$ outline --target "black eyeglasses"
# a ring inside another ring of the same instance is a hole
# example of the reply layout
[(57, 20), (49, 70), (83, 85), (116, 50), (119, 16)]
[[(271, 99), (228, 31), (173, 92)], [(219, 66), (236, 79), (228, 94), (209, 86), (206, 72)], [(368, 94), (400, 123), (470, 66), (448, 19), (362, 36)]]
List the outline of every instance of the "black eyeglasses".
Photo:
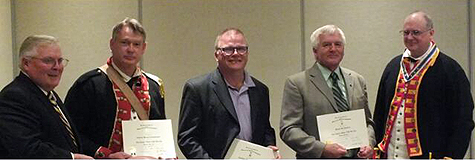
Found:
[(433, 29), (429, 29), (425, 31), (413, 30), (401, 30), (400, 32), (403, 36), (407, 36), (411, 34), (413, 35), (411, 36), (419, 36), (424, 33)]
[(32, 56), (27, 56), (32, 59), (37, 59), (44, 63), (45, 64), (46, 64), (52, 67), (56, 65), (56, 64), (60, 65), (64, 67), (67, 66), (67, 65), (69, 61), (70, 60), (61, 58), (57, 59), (57, 60), (51, 57), (41, 58), (34, 57)]
[(240, 54), (244, 54), (248, 52), (248, 46), (239, 46), (237, 47), (231, 47), (217, 48), (217, 50), (219, 50), (225, 53), (225, 55), (230, 55), (234, 53), (235, 52), (239, 53)]

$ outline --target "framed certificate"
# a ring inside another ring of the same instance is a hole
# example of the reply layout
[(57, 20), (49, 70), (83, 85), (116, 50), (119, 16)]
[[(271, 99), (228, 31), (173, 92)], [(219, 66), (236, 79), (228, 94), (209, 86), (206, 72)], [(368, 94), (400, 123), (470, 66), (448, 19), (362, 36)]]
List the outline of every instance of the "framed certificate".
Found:
[(364, 109), (355, 110), (349, 111), (330, 114), (321, 115), (316, 117), (320, 139), (321, 142), (326, 142), (337, 143), (341, 145), (347, 149), (351, 149), (369, 145), (369, 141), (366, 120), (365, 116)]
[(225, 157), (225, 159), (275, 159), (274, 151), (272, 149), (256, 144), (242, 140), (238, 139), (234, 139)]
[(171, 120), (167, 119), (168, 120), (152, 120), (130, 121), (122, 121), (123, 137), (124, 152), (129, 154), (133, 156), (148, 156), (166, 158), (176, 158), (175, 148), (173, 136)]

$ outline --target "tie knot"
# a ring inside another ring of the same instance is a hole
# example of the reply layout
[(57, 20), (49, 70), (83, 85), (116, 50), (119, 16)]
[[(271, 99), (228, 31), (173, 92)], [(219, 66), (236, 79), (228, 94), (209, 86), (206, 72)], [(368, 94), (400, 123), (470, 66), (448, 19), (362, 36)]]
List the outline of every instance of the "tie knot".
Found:
[(51, 91), (49, 92), (48, 92), (47, 96), (51, 103), (56, 106), (57, 104), (56, 100), (54, 96)]
[(338, 75), (334, 72), (333, 71), (330, 75), (331, 79), (334, 81), (338, 81), (339, 79)]

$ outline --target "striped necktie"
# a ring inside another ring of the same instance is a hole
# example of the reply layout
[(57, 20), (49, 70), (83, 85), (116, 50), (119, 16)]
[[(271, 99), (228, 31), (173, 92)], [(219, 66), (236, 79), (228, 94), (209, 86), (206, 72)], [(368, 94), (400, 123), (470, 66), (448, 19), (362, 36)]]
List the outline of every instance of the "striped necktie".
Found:
[(330, 76), (332, 80), (332, 91), (334, 96), (335, 102), (336, 100), (337, 107), (338, 112), (348, 111), (349, 109), (348, 104), (343, 94), (341, 89), (338, 84), (338, 81), (339, 79), (336, 73), (334, 72), (332, 72)]
[(74, 145), (73, 151), (78, 152), (78, 146), (76, 140), (76, 139), (73, 132), (70, 124), (61, 110), (56, 101), (56, 99), (52, 93), (53, 92), (48, 92), (48, 98), (53, 106), (55, 110), (58, 114), (70, 137), (71, 138)]

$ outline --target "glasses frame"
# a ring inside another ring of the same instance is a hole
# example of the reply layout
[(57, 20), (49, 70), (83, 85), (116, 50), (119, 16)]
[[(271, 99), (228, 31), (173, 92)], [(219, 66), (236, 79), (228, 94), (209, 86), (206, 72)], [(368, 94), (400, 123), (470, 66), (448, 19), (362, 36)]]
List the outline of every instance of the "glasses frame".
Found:
[(69, 61), (68, 59), (63, 58), (55, 59), (50, 57), (40, 58), (33, 56), (26, 56), (31, 59), (35, 59), (39, 60), (43, 63), (52, 67), (58, 65), (62, 65), (62, 67), (66, 67), (68, 65)]
[(409, 36), (410, 35), (414, 36), (412, 37), (417, 37), (423, 34), (424, 33), (432, 30), (432, 28), (429, 29), (424, 31), (414, 30), (400, 30), (399, 33), (400, 33), (405, 37)]
[[(247, 46), (239, 46), (235, 47), (228, 47), (216, 48), (216, 50), (223, 52), (226, 56), (233, 55), (231, 54), (237, 53), (241, 55), (247, 54), (249, 51), (249, 47)], [(231, 53), (226, 52), (226, 51), (223, 50), (228, 49), (230, 48), (233, 49)], [(245, 49), (245, 52), (239, 52), (240, 49)]]

